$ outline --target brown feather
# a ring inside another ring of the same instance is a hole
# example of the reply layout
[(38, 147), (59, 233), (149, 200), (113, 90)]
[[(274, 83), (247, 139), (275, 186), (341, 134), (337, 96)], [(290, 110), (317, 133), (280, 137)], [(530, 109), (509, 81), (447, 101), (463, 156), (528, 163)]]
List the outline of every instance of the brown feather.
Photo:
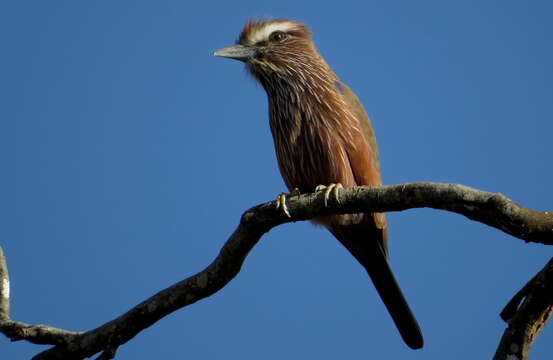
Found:
[[(289, 190), (297, 189), (301, 192), (312, 192), (317, 185), (340, 183), (345, 187), (360, 185), (381, 185), (379, 157), (375, 135), (370, 120), (357, 96), (341, 82), (319, 53), (311, 39), (311, 32), (304, 24), (289, 20), (257, 21), (247, 23), (238, 40), (239, 46), (255, 47), (256, 55), (245, 60), (248, 70), (262, 84), (268, 96), (270, 124), (280, 171)], [(387, 261), (387, 227), (385, 213), (366, 213), (320, 217), (313, 221), (325, 225), (367, 271), (406, 343), (413, 348), (421, 348), (423, 344), (422, 334), (396, 281)], [(273, 37), (273, 32), (281, 32), (283, 36)]]

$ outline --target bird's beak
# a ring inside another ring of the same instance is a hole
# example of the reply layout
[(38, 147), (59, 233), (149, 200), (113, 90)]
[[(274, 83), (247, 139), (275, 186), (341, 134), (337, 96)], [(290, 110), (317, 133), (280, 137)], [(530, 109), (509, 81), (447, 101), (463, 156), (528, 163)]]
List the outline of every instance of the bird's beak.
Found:
[(220, 49), (214, 52), (214, 56), (220, 57), (224, 57), (238, 60), (242, 61), (246, 61), (250, 58), (254, 57), (257, 53), (257, 49), (252, 46), (246, 46), (237, 44), (231, 46)]

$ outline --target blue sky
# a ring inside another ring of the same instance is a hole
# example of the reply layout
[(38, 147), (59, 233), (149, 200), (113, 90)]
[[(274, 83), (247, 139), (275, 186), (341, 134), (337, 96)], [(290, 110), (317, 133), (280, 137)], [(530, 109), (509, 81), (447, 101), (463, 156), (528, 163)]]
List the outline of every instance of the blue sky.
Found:
[[(244, 22), (252, 16), (296, 19), (311, 26), (317, 46), (338, 75), (358, 93), (373, 121), (380, 143), (384, 181), (390, 184), (415, 181), (453, 182), (501, 193), (528, 207), (553, 210), (551, 153), (553, 98), (552, 2), (546, 1), (402, 1), (351, 2), (277, 1), (207, 2), (161, 1), (110, 2), (38, 1), (3, 2), (0, 6), (0, 38), (2, 45), (0, 76), (0, 158), (2, 162), (0, 243), (6, 251), (12, 279), (12, 316), (16, 320), (84, 331), (106, 322), (161, 289), (204, 268), (212, 260), (247, 208), (272, 199), (285, 189), (276, 164), (268, 123), (266, 96), (238, 62), (212, 57), (212, 52), (235, 41)], [(421, 209), (389, 214), (391, 263), (423, 330), (427, 345), (416, 353), (404, 345), (364, 271), (328, 233), (307, 223), (287, 224), (268, 233), (251, 253), (238, 277), (219, 293), (160, 321), (119, 350), (119, 359), (220, 359), (344, 358), (437, 359), (491, 358), (505, 325), (497, 315), (507, 301), (551, 256), (550, 248), (524, 242), (458, 215), (433, 210)], [(7, 359), (28, 359), (43, 347), (24, 343), (11, 343), (0, 337), (0, 356)], [(533, 348), (534, 359), (546, 359), (553, 354), (553, 332), (549, 324)]]

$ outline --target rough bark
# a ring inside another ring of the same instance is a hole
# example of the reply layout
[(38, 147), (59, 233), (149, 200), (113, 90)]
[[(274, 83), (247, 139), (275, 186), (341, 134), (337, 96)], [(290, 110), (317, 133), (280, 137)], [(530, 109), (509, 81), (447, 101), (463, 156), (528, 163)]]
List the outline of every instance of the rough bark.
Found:
[(539, 273), (530, 280), (512, 299), (505, 307), (500, 316), (508, 325), (503, 335), (496, 353), (493, 360), (524, 360), (529, 358), (531, 346), (553, 313), (553, 257)]
[[(532, 242), (553, 245), (553, 213), (531, 210), (518, 205), (501, 194), (482, 191), (456, 184), (428, 183), (410, 183), (405, 184), (375, 187), (358, 187), (341, 190), (338, 198), (331, 197), (326, 207), (322, 192), (288, 197), (287, 205), (291, 218), (276, 208), (274, 201), (254, 207), (244, 213), (238, 227), (226, 242), (213, 262), (202, 271), (159, 292), (122, 315), (97, 328), (84, 332), (73, 332), (42, 325), (30, 325), (10, 320), (9, 314), (9, 281), (6, 263), (0, 251), (0, 331), (14, 341), (23, 340), (39, 344), (51, 344), (55, 346), (36, 355), (33, 359), (84, 359), (100, 352), (98, 359), (112, 359), (118, 347), (130, 340), (140, 332), (174, 311), (194, 303), (220, 290), (238, 274), (247, 255), (265, 233), (275, 226), (292, 221), (308, 220), (316, 216), (341, 213), (401, 211), (406, 209), (427, 207), (455, 212), (503, 231), (527, 242)], [(516, 332), (517, 339), (525, 339), (515, 344), (524, 344), (529, 347), (551, 314), (552, 278), (550, 261), (548, 275), (539, 274), (521, 291), (507, 307), (509, 327), (506, 331)], [(512, 347), (513, 340), (505, 335), (498, 350), (498, 354), (503, 354), (502, 347)], [(522, 298), (526, 299), (520, 307), (516, 307)], [(494, 359), (511, 359), (500, 355)]]

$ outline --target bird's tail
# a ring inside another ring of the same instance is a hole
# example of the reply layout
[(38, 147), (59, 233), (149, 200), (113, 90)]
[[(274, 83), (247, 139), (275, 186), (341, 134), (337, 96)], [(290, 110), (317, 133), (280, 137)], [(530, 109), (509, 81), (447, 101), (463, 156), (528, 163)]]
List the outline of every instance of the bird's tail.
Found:
[(387, 254), (384, 248), (385, 229), (378, 229), (375, 227), (367, 227), (367, 223), (355, 225), (332, 227), (331, 231), (347, 249), (361, 264), (365, 268), (382, 300), (406, 344), (413, 349), (419, 349), (423, 347), (424, 341), (420, 328), (398, 284), (387, 260)]

